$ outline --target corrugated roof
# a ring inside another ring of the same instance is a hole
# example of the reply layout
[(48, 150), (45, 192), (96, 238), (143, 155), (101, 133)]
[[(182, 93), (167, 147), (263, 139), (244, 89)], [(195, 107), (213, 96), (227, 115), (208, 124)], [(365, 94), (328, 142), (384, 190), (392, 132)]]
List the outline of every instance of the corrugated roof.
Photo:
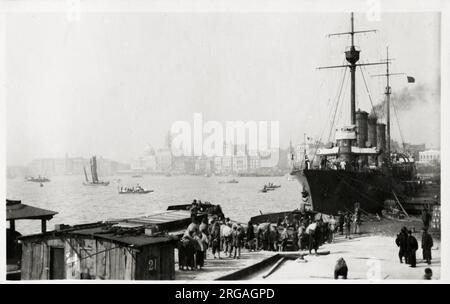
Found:
[(114, 227), (107, 223), (100, 223), (96, 223), (79, 225), (78, 230), (76, 226), (71, 226), (65, 230), (55, 231), (51, 231), (44, 233), (24, 236), (19, 238), (22, 241), (51, 238), (69, 238), (78, 236), (91, 238), (94, 239), (101, 239), (135, 247), (139, 247), (153, 244), (173, 242), (179, 239), (173, 235), (156, 235), (150, 236), (135, 230), (122, 230), (119, 228)]
[(152, 214), (145, 216), (131, 218), (119, 219), (113, 221), (118, 222), (117, 226), (127, 227), (131, 225), (132, 227), (145, 226), (163, 224), (167, 224), (171, 223), (185, 220), (190, 222), (191, 215), (189, 211), (179, 210), (173, 210), (169, 211), (164, 211), (156, 212)]
[(59, 213), (54, 211), (39, 208), (30, 206), (22, 203), (18, 200), (10, 200), (6, 199), (6, 210), (7, 208), (6, 220), (32, 219), (51, 219), (55, 215)]
[(167, 235), (161, 236), (150, 236), (143, 233), (135, 234), (137, 233), (132, 233), (116, 234), (115, 232), (111, 232), (103, 226), (104, 227), (97, 227), (85, 229), (75, 230), (69, 232), (66, 234), (75, 235), (88, 236), (94, 238), (100, 239), (104, 239), (128, 245), (132, 245), (138, 247), (154, 244), (170, 242), (176, 240), (176, 238)]

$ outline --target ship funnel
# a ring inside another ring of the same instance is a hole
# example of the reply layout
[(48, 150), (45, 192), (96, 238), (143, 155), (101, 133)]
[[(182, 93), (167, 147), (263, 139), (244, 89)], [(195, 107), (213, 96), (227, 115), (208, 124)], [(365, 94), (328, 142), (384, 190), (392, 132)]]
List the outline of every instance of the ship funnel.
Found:
[[(372, 115), (369, 115), (368, 120), (368, 143), (369, 147), (377, 147), (377, 117)], [(376, 166), (377, 160), (376, 156), (369, 156), (369, 163), (371, 164), (375, 164)]]
[(355, 114), (356, 114), (356, 118), (357, 138), (357, 143), (358, 147), (362, 148), (366, 147), (366, 143), (368, 139), (368, 114), (367, 112), (358, 110)]
[(378, 150), (382, 152), (378, 157), (378, 162), (381, 164), (383, 162), (384, 154), (386, 151), (386, 125), (382, 123), (377, 123), (376, 127), (377, 139), (377, 150)]

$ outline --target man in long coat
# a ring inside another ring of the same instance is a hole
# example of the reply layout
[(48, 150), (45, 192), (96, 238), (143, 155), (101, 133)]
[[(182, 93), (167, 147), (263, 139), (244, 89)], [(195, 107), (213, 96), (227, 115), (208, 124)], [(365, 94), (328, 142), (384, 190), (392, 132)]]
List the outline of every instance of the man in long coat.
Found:
[(396, 244), (399, 248), (399, 252), (398, 254), (400, 261), (400, 263), (403, 263), (403, 257), (405, 257), (405, 263), (408, 263), (407, 247), (407, 243), (408, 235), (405, 227), (403, 227), (400, 232), (397, 236), (396, 240)]
[(433, 246), (433, 240), (431, 236), (427, 231), (426, 229), (423, 230), (422, 239), (422, 244), (423, 260), (424, 260), (428, 263), (426, 264), (431, 264), (431, 260), (432, 258), (431, 253), (431, 249)]
[(417, 240), (412, 234), (411, 230), (409, 230), (408, 233), (407, 246), (407, 250), (409, 258), (410, 267), (416, 267), (416, 252), (418, 249), (418, 244)]

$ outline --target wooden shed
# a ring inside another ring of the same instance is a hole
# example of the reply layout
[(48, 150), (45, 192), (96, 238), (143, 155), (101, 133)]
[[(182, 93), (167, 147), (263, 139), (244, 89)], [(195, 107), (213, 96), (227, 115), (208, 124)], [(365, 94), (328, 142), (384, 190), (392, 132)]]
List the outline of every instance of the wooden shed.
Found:
[(41, 221), (41, 232), (46, 233), (47, 221), (51, 220), (57, 212), (31, 206), (24, 204), (19, 200), (12, 200), (6, 199), (6, 220), (9, 221), (9, 228), (6, 229), (6, 238), (7, 260), (7, 280), (20, 280), (20, 264), (22, 252), (21, 251), (21, 246), (17, 239), (21, 236), (20, 232), (16, 231), (16, 221), (21, 220), (37, 220)]
[(175, 265), (174, 254), (177, 238), (166, 234), (149, 235), (143, 227), (130, 227), (126, 228), (117, 226), (113, 223), (95, 223), (91, 224), (64, 227), (60, 230), (22, 237), (22, 257), (21, 280), (77, 279), (128, 280), (175, 280)]

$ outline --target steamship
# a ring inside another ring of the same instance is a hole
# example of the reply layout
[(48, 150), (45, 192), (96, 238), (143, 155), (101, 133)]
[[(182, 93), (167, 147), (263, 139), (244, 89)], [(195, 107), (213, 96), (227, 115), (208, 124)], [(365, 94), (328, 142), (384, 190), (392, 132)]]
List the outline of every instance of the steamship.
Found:
[[(322, 67), (318, 69), (335, 68), (349, 68), (351, 80), (350, 93), (350, 124), (336, 129), (335, 142), (331, 147), (316, 150), (319, 166), (314, 166), (307, 160), (298, 168), (293, 168), (291, 173), (300, 183), (302, 190), (302, 199), (304, 204), (314, 211), (329, 214), (336, 214), (340, 212), (354, 211), (355, 205), (369, 213), (380, 214), (387, 199), (397, 200), (407, 194), (408, 181), (414, 179), (415, 169), (413, 160), (405, 154), (391, 154), (390, 147), (390, 114), (389, 110), (391, 89), (389, 85), (389, 58), (380, 62), (370, 63), (358, 63), (360, 51), (354, 46), (354, 35), (374, 31), (370, 30), (355, 31), (353, 13), (351, 13), (351, 28), (349, 32), (333, 34), (329, 35), (351, 35), (351, 46), (346, 49), (345, 54), (347, 64), (338, 66)], [(386, 98), (386, 124), (377, 121), (377, 117), (364, 111), (355, 111), (355, 72), (357, 67), (365, 65), (386, 65), (386, 73), (378, 76), (386, 76), (387, 82), (385, 94)]]

